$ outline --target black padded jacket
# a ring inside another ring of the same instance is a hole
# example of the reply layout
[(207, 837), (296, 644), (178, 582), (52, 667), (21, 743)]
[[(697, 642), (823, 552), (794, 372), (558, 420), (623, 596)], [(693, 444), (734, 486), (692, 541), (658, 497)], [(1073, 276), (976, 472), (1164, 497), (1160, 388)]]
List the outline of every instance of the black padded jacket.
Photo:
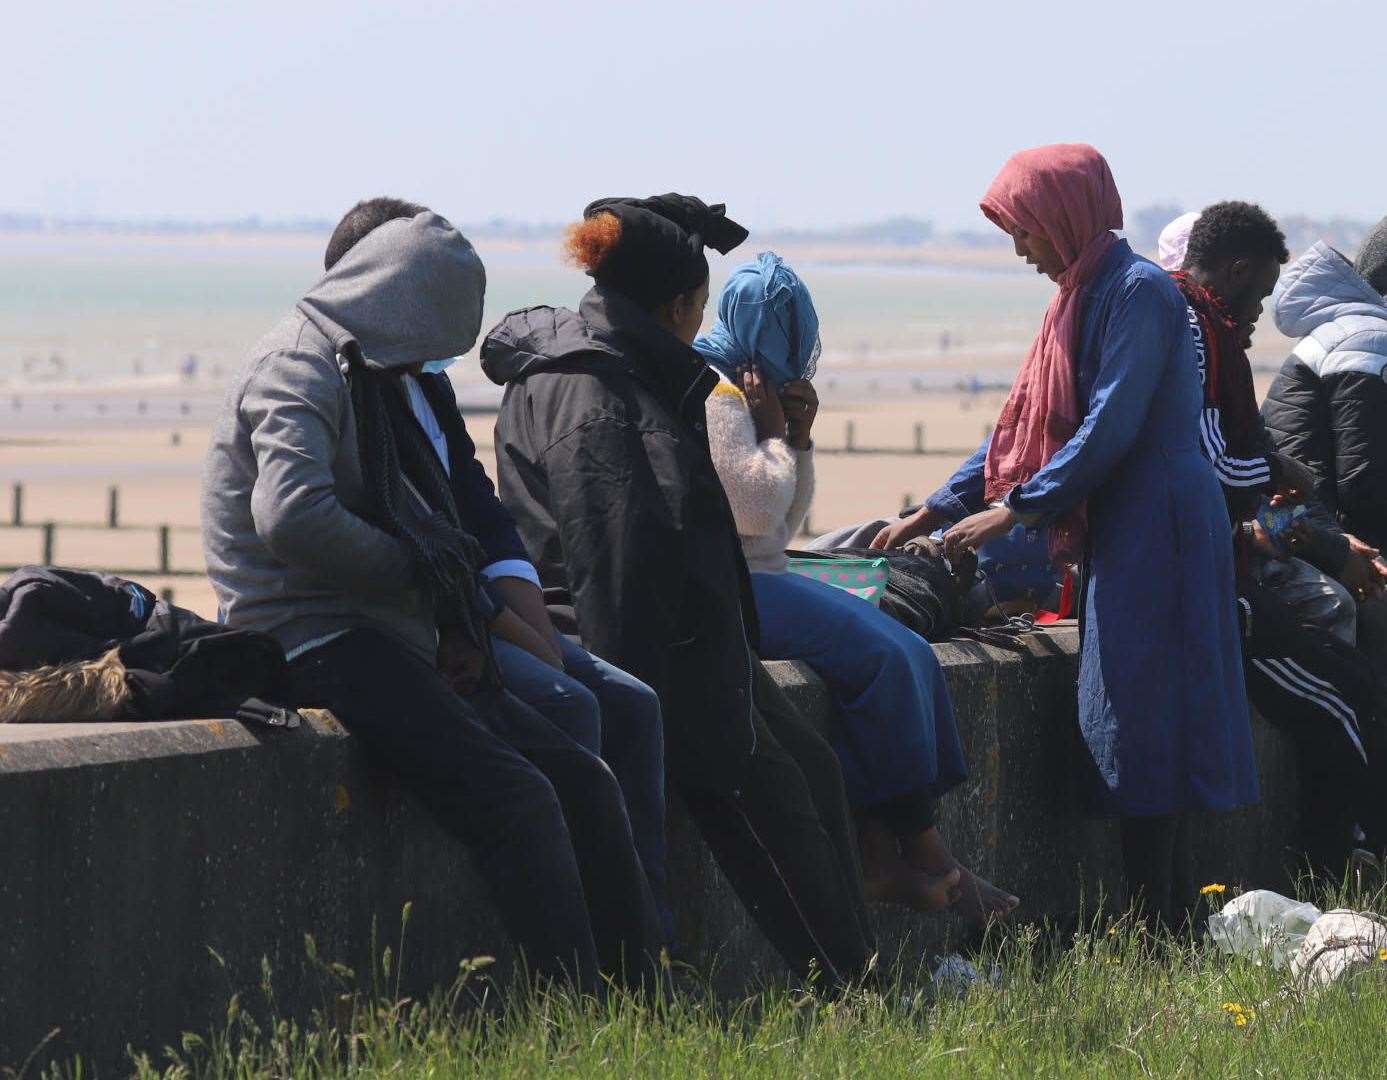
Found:
[(1283, 334), (1300, 339), (1271, 386), (1262, 407), (1262, 415), (1276, 449), (1306, 465), (1316, 477), (1316, 493), (1345, 529), (1376, 548), (1387, 544), (1387, 375), (1387, 303), (1352, 267), (1344, 257), (1324, 243), (1314, 245), (1284, 272), (1273, 299), (1277, 325)]

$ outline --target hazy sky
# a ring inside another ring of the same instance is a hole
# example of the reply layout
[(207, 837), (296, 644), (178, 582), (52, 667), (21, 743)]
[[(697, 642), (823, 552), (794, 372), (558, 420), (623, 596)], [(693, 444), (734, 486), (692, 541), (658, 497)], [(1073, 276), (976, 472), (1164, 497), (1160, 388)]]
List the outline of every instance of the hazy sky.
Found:
[(552, 221), (570, 219), (594, 196), (683, 190), (726, 203), (750, 225), (832, 225), (901, 213), (929, 217), (945, 227), (982, 226), (976, 200), (1010, 151), (1048, 141), (1089, 140), (1107, 154), (1129, 208), (1169, 199), (1194, 208), (1221, 197), (1255, 198), (1274, 211), (1376, 218), (1387, 212), (1387, 3), (1382, 0), (1201, 0), (869, 2), (687, 0), (683, 3), (545, 2), (367, 4), (346, 0), (75, 4), (49, 0), (8, 6), (1, 80), (5, 159), (0, 175), (0, 209), (68, 215), (189, 218), (334, 218), (359, 196), (389, 192), (426, 202), (460, 223), (504, 217)]

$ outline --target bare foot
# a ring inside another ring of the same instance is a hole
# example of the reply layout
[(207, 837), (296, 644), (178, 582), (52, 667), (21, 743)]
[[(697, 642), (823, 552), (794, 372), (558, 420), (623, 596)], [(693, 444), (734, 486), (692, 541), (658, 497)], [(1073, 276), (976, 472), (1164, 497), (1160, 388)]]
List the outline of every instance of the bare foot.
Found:
[(959, 914), (980, 926), (984, 926), (995, 919), (1004, 919), (1020, 904), (1019, 898), (1004, 891), (960, 864), (956, 864), (961, 876), (958, 901), (953, 905)]
[(1019, 898), (995, 886), (960, 863), (954, 856), (935, 827), (904, 840), (902, 849), (905, 860), (926, 874), (938, 876), (955, 869), (960, 874), (959, 897), (954, 906), (958, 914), (983, 927), (994, 919), (1004, 919), (1020, 904)]
[(869, 902), (892, 904), (906, 907), (918, 912), (937, 912), (958, 904), (962, 899), (962, 873), (957, 869), (935, 876), (907, 868), (902, 872), (884, 876), (864, 876), (864, 893)]
[(859, 843), (862, 856), (864, 893), (867, 901), (903, 906), (919, 912), (935, 912), (950, 907), (960, 899), (961, 872), (951, 867), (937, 874), (924, 871), (904, 859), (898, 838), (878, 820), (864, 821), (859, 834)]

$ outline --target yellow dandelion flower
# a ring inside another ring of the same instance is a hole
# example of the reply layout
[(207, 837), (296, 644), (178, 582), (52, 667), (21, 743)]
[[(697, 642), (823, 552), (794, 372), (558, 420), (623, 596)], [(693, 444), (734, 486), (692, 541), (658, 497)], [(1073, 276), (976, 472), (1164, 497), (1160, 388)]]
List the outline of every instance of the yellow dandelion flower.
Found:
[(1387, 948), (1379, 948), (1378, 952), (1378, 956), (1379, 960), (1383, 962), (1387, 962)]
[(1233, 1019), (1233, 1023), (1238, 1027), (1246, 1026), (1248, 1022), (1248, 1017), (1244, 1014), (1238, 1014)]
[(1227, 888), (1225, 884), (1217, 883), (1211, 883), (1204, 886), (1200, 889), (1200, 895), (1222, 894)]

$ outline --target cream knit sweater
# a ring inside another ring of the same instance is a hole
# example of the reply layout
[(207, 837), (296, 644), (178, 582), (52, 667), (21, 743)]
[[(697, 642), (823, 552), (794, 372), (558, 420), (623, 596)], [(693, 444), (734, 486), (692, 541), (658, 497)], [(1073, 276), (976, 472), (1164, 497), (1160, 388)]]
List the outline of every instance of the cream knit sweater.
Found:
[(812, 448), (796, 452), (782, 437), (757, 441), (755, 427), (744, 393), (724, 376), (707, 401), (706, 414), (711, 456), (730, 503), (749, 568), (754, 571), (785, 572), (789, 560), (783, 552), (803, 525), (813, 495), (814, 473)]

